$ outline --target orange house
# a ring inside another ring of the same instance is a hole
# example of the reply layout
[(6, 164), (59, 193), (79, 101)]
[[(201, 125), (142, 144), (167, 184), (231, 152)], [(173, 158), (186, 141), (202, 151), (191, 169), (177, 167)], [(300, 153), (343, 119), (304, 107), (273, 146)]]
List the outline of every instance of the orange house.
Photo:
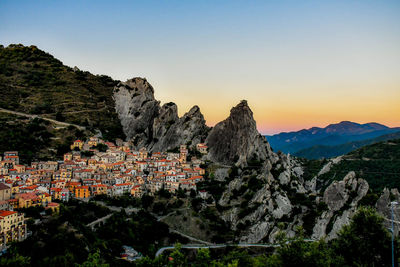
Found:
[(66, 185), (66, 186), (70, 192), (74, 192), (76, 187), (80, 186), (82, 184), (79, 182), (68, 182)]
[(77, 186), (79, 187), (75, 187), (74, 194), (76, 198), (88, 198), (90, 195), (89, 187), (87, 186)]

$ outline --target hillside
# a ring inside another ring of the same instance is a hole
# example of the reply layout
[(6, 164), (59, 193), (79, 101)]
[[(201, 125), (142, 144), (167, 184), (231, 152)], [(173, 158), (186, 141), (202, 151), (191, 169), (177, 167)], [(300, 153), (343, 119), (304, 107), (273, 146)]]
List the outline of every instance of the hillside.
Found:
[(383, 135), (378, 137), (360, 141), (347, 142), (347, 143), (335, 146), (319, 145), (314, 146), (295, 152), (294, 155), (298, 157), (302, 157), (310, 159), (326, 158), (330, 158), (335, 157), (346, 154), (357, 149), (367, 145), (373, 144), (378, 142), (383, 141), (400, 138), (400, 132), (395, 133)]
[(93, 131), (98, 128), (106, 139), (112, 139), (124, 137), (120, 122), (115, 111), (115, 106), (112, 96), (113, 87), (118, 83), (105, 75), (96, 75), (63, 65), (63, 63), (35, 46), (10, 45), (6, 47), (0, 46), (0, 92), (3, 96), (0, 100), (0, 108), (32, 114), (39, 114), (43, 117), (50, 118), (85, 126)]
[(326, 186), (335, 180), (341, 180), (349, 171), (353, 171), (368, 182), (372, 191), (377, 192), (381, 192), (385, 187), (390, 188), (395, 188), (400, 189), (400, 139), (396, 139), (385, 141), (363, 147), (344, 156), (342, 158), (337, 164), (332, 164), (332, 165), (329, 171), (319, 177), (322, 182), (322, 186)]
[(69, 151), (71, 142), (78, 138), (82, 138), (89, 135), (90, 132), (78, 129), (72, 126), (65, 127), (37, 118), (33, 119), (0, 112), (0, 153), (2, 156), (5, 151), (18, 151), (22, 163), (26, 164), (36, 160), (48, 160), (61, 159), (63, 154)]

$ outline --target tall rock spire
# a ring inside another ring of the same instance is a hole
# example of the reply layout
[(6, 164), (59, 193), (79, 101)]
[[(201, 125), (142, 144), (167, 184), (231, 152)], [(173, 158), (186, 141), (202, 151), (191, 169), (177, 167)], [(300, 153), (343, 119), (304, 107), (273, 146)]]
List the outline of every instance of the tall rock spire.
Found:
[(229, 117), (216, 125), (210, 132), (206, 140), (206, 142), (209, 148), (209, 159), (213, 161), (225, 164), (234, 164), (245, 166), (250, 161), (260, 161), (264, 162), (269, 157), (272, 152), (268, 143), (264, 137), (258, 132), (252, 112), (248, 105), (246, 100), (242, 100), (237, 106), (231, 109)]

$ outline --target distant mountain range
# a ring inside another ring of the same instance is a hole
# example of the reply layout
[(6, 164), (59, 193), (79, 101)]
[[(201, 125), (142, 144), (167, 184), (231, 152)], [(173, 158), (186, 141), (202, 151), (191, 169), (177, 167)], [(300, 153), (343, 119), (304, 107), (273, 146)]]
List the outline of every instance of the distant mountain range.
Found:
[(317, 127), (313, 127), (309, 129), (305, 129), (295, 132), (286, 132), (266, 137), (272, 148), (276, 151), (280, 151), (302, 157), (313, 159), (325, 157), (333, 157), (344, 154), (366, 145), (390, 139), (400, 138), (400, 127), (392, 128), (376, 123), (369, 123), (363, 124), (347, 121), (343, 121), (336, 124), (331, 124), (324, 128)]

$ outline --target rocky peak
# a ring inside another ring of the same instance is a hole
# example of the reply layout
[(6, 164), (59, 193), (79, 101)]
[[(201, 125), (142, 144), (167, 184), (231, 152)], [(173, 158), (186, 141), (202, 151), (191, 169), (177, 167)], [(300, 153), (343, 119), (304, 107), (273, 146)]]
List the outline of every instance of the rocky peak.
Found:
[(164, 151), (175, 148), (182, 144), (186, 144), (190, 143), (193, 146), (204, 141), (210, 128), (206, 126), (204, 118), (198, 106), (193, 107), (180, 118), (176, 115), (171, 111), (170, 116), (163, 116), (168, 110), (172, 109), (177, 106), (172, 106), (168, 108), (164, 108), (164, 105), (158, 117), (154, 122), (153, 128), (154, 136), (154, 144), (149, 148), (153, 151)]
[(260, 161), (264, 162), (272, 152), (265, 138), (261, 136), (256, 127), (256, 123), (253, 117), (253, 114), (246, 101), (242, 100), (239, 104), (231, 109), (229, 117), (216, 125), (214, 127), (210, 132), (207, 138), (206, 142), (209, 148), (209, 159), (220, 163), (227, 164), (247, 165), (247, 161)]
[(202, 119), (203, 121), (204, 119), (204, 118), (201, 112), (199, 107), (196, 105), (192, 107), (184, 116), (191, 117), (197, 117)]
[(144, 78), (136, 77), (131, 79), (130, 79), (125, 82), (121, 82), (120, 81), (119, 86), (123, 86), (127, 89), (141, 95), (143, 97), (150, 100), (154, 100), (154, 90), (150, 83), (148, 83), (148, 81)]
[(236, 106), (231, 109), (230, 113), (230, 117), (231, 119), (236, 121), (239, 120), (243, 120), (247, 123), (256, 126), (256, 123), (254, 119), (253, 118), (253, 113), (248, 105), (247, 100), (241, 100), (241, 102)]
[(148, 83), (146, 79), (140, 78), (133, 78), (125, 82), (121, 82), (114, 87), (113, 97), (115, 101), (115, 108), (122, 125), (124, 132), (128, 139), (133, 141), (134, 145), (138, 147), (146, 146), (151, 141), (153, 137), (152, 127), (154, 119), (158, 114), (160, 107), (159, 101), (156, 101), (154, 97), (154, 88)]

